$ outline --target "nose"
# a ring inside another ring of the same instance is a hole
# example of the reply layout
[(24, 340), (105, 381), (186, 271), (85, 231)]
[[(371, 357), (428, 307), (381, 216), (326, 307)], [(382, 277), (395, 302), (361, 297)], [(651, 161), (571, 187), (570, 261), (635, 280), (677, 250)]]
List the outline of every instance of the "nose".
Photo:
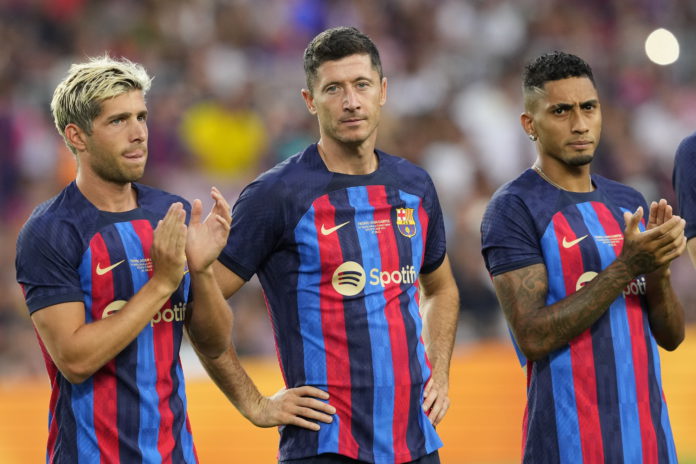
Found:
[(587, 119), (587, 115), (584, 114), (580, 108), (575, 108), (572, 113), (571, 128), (572, 132), (581, 134), (585, 133), (589, 131), (589, 125)]
[(148, 131), (147, 124), (145, 120), (136, 119), (132, 122), (131, 127), (130, 136), (131, 142), (145, 142), (147, 139)]
[(353, 111), (357, 110), (360, 106), (360, 102), (359, 97), (357, 93), (353, 88), (349, 86), (346, 91), (344, 95), (344, 109), (348, 111)]

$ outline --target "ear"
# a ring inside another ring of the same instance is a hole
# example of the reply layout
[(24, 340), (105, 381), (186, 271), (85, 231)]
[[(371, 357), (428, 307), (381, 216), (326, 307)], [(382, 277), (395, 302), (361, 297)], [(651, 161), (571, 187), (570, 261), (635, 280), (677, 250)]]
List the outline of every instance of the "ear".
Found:
[(536, 131), (534, 127), (534, 121), (532, 116), (529, 112), (525, 112), (520, 115), (520, 122), (523, 129), (528, 136), (536, 136)]
[(380, 106), (382, 106), (386, 103), (387, 99), (387, 78), (383, 77), (381, 82), (380, 99)]
[(70, 143), (78, 151), (84, 151), (86, 148), (87, 133), (74, 123), (69, 123), (66, 127), (64, 131), (65, 137)]
[(314, 104), (314, 99), (312, 93), (308, 90), (303, 88), (301, 91), (302, 96), (305, 102), (306, 106), (308, 110), (311, 114), (316, 115), (317, 112), (316, 107)]

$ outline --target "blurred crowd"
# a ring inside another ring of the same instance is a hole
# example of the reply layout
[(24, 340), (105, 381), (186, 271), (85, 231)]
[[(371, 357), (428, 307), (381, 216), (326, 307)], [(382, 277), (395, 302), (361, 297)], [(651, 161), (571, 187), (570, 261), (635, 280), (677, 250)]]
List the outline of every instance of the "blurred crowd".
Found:
[[(231, 202), (254, 176), (317, 140), (316, 120), (306, 110), (299, 91), (305, 85), (301, 54), (311, 38), (326, 27), (351, 24), (369, 35), (379, 47), (388, 84), (388, 98), (379, 132), (378, 147), (424, 166), (434, 179), (446, 217), (448, 249), (462, 297), (459, 343), (508, 335), (480, 253), (479, 225), (483, 209), (496, 188), (533, 164), (534, 148), (518, 125), (522, 107), (520, 75), (527, 60), (555, 48), (577, 54), (593, 65), (604, 116), (603, 135), (593, 169), (597, 172), (635, 186), (649, 201), (663, 197), (674, 202), (671, 180), (674, 152), (681, 139), (696, 129), (696, 50), (684, 45), (696, 43), (696, 0), (355, 0), (0, 0), (0, 345), (0, 380), (43, 374), (44, 367), (13, 268), (17, 232), (35, 206), (58, 192), (73, 177), (76, 163), (53, 126), (49, 105), (53, 90), (71, 63), (106, 52), (142, 63), (155, 78), (149, 95), (149, 163), (143, 181), (188, 198), (207, 198), (210, 185), (217, 185)], [(270, 354), (275, 349), (258, 283), (251, 283), (231, 300), (235, 313), (235, 340), (241, 354)], [(658, 26), (670, 29), (682, 43), (680, 60), (665, 68), (648, 62), (644, 50), (645, 37)], [(688, 260), (680, 259), (673, 268), (674, 280), (692, 321), (696, 319), (696, 281)]]

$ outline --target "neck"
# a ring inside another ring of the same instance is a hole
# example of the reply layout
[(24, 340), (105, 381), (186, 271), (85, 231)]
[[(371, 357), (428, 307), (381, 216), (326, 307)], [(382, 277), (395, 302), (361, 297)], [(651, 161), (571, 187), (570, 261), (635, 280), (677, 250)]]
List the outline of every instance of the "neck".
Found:
[(324, 163), (329, 171), (343, 174), (356, 175), (362, 175), (369, 174), (377, 170), (378, 166), (378, 158), (374, 149), (374, 141), (370, 142), (366, 141), (361, 144), (356, 146), (352, 146), (336, 142), (330, 139), (322, 137), (317, 144), (318, 151)]
[(586, 193), (594, 190), (590, 174), (590, 165), (588, 164), (581, 166), (570, 166), (560, 163), (552, 163), (546, 162), (542, 159), (537, 158), (532, 167), (543, 179), (557, 188), (571, 192)]
[(101, 211), (114, 212), (123, 212), (132, 210), (137, 208), (137, 194), (131, 183), (122, 184), (105, 181), (94, 174), (90, 175), (86, 174), (81, 170), (79, 170), (76, 179), (76, 184), (78, 188), (88, 201)]

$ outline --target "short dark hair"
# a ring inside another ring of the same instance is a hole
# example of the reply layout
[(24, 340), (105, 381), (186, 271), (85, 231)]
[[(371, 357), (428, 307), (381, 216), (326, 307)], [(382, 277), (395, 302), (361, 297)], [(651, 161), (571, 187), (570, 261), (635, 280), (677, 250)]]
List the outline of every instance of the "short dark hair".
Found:
[(370, 56), (372, 66), (378, 73), (381, 81), (383, 74), (379, 53), (375, 45), (369, 37), (353, 27), (336, 27), (324, 31), (317, 35), (309, 44), (304, 52), (304, 67), (308, 89), (311, 93), (317, 74), (317, 68), (326, 61), (338, 60), (354, 54), (366, 54)]
[(523, 90), (527, 92), (542, 88), (546, 82), (559, 80), (574, 77), (587, 77), (595, 85), (593, 74), (590, 65), (577, 56), (560, 51), (555, 51), (540, 56), (525, 66), (523, 77)]

